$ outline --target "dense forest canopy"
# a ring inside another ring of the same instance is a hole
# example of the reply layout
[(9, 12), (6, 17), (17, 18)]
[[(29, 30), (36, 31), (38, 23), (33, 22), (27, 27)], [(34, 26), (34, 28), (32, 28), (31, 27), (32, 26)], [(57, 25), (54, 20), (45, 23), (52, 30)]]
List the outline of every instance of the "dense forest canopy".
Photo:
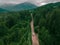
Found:
[(60, 4), (60, 3), (56, 3), (54, 4), (50, 4), (42, 6), (32, 10), (27, 10), (16, 12), (8, 12), (2, 13), (4, 12), (0, 13), (0, 45), (32, 45), (31, 36), (30, 21), (31, 23), (31, 12), (33, 14), (34, 24), (34, 29), (36, 34), (37, 32), (38, 36), (40, 45), (60, 45), (60, 5), (56, 5), (59, 4)]

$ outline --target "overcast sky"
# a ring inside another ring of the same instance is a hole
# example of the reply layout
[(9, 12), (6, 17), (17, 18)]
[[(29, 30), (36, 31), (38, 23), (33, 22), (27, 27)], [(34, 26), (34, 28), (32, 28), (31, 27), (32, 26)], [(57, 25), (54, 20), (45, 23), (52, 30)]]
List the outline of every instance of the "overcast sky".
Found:
[(7, 3), (7, 4), (10, 3), (16, 4), (26, 2), (26, 1), (29, 2), (39, 5), (42, 4), (42, 5), (47, 3), (50, 2), (55, 2), (59, 1), (60, 3), (60, 0), (0, 0), (0, 4)]

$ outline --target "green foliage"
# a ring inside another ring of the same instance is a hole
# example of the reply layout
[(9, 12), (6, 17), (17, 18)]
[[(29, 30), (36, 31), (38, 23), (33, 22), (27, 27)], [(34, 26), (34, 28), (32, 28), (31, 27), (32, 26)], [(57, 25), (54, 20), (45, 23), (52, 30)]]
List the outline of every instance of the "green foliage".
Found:
[[(44, 7), (42, 7), (35, 9), (33, 14), (34, 16), (34, 21), (35, 31), (38, 35), (39, 37), (39, 41), (40, 45), (60, 45), (59, 41), (60, 43), (60, 19), (59, 21), (60, 17), (60, 8), (58, 7), (53, 8), (51, 9), (52, 8), (47, 8), (47, 6), (50, 6), (48, 5)], [(48, 10), (49, 9), (51, 10)]]
[(31, 45), (31, 36), (30, 23), (29, 23), (31, 19), (30, 15), (28, 15), (30, 14), (26, 12), (28, 11), (24, 11), (22, 12), (16, 12), (2, 13), (0, 15), (0, 45)]
[(18, 12), (14, 12), (0, 13), (0, 45), (32, 45), (31, 34), (30, 24), (31, 20), (31, 14), (30, 16), (31, 12), (33, 15), (34, 25), (34, 29), (36, 30), (34, 30), (36, 34), (37, 32), (39, 40), (40, 45), (60, 45), (60, 6), (56, 4), (60, 4), (58, 3), (55, 4), (52, 5), (52, 4), (45, 5), (41, 7), (31, 10), (27, 10)]

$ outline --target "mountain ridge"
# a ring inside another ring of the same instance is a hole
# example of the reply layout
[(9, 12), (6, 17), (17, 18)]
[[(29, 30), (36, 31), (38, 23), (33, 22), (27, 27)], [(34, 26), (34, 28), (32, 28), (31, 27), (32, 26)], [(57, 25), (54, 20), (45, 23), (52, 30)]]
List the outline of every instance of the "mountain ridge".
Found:
[(23, 2), (25, 3), (18, 4), (11, 6), (1, 7), (4, 9), (11, 11), (15, 11), (26, 10), (32, 9), (37, 7), (37, 6), (33, 4), (28, 2)]
[(0, 12), (9, 12), (7, 10), (0, 8)]

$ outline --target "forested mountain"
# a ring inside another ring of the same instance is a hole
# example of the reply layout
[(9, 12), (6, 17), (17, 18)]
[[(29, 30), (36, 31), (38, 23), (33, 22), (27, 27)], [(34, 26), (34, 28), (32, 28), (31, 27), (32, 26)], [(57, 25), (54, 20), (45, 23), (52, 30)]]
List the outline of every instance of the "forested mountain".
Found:
[(33, 11), (34, 20), (35, 32), (38, 33), (39, 37), (39, 39), (40, 45), (60, 45), (60, 27), (59, 29), (60, 25), (60, 3), (53, 3), (55, 4), (51, 4), (45, 5), (34, 10)]
[(21, 11), (13, 12), (4, 13), (0, 13), (0, 45), (32, 45), (31, 33), (31, 29), (30, 24), (32, 19), (31, 18), (31, 13), (32, 13), (34, 24), (34, 29), (36, 34), (38, 34), (39, 41), (40, 45), (60, 45), (60, 4), (59, 6), (60, 3), (59, 2), (57, 3), (51, 4), (53, 3), (49, 4), (36, 8), (37, 9), (27, 10), (23, 11), (25, 10)]
[(7, 10), (0, 8), (0, 12), (9, 12)]
[(25, 2), (21, 4), (19, 4), (13, 7), (13, 10), (15, 11), (18, 10), (16, 11), (24, 10), (33, 9), (37, 7), (36, 5), (26, 2)]
[(10, 6), (12, 5), (7, 6), (9, 5), (5, 6), (0, 7), (2, 8), (10, 11), (19, 11), (24, 10), (33, 9), (37, 7), (37, 6), (28, 2), (24, 2), (24, 3), (14, 5)]

